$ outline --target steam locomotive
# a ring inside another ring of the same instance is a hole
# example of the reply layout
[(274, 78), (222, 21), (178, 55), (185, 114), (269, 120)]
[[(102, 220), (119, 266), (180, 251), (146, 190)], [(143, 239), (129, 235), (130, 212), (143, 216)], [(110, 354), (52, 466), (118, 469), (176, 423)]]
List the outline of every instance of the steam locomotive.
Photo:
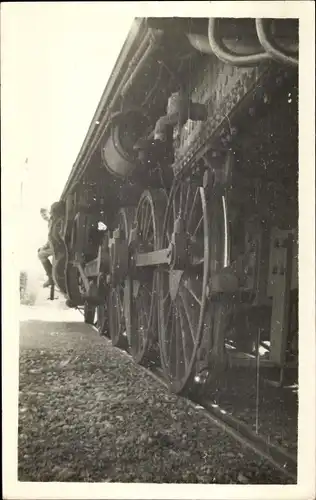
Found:
[(169, 18), (143, 18), (135, 20), (119, 55), (61, 196), (65, 209), (56, 217), (50, 237), (54, 252), (54, 281), (74, 307), (83, 308), (86, 323), (96, 323), (100, 333), (108, 332), (114, 346), (128, 348), (136, 362), (144, 365), (159, 364), (173, 392), (187, 395), (202, 381), (212, 381), (223, 371), (235, 366), (253, 367), (260, 346), (261, 366), (281, 371), (297, 366), (298, 248), (298, 21), (293, 19)]

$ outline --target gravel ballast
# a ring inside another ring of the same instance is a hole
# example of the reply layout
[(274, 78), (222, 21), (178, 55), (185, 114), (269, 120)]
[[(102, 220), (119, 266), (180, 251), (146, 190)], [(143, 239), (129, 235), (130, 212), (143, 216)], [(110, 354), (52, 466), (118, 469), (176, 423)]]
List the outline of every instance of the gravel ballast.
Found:
[(21, 320), (20, 335), (19, 433), (18, 472), (18, 481), (120, 482), (278, 484), (291, 482), (267, 463), (215, 426), (199, 411), (189, 406), (186, 401), (168, 393), (166, 389), (132, 361), (126, 354), (111, 346), (110, 342), (81, 321), (67, 321), (66, 312), (61, 310), (47, 316), (43, 307), (42, 318)]

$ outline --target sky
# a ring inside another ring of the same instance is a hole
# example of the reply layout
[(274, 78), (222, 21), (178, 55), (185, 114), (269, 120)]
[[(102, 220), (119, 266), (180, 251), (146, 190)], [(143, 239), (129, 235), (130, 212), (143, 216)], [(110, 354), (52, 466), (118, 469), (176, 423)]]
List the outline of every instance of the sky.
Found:
[(5, 161), (20, 172), (21, 234), (23, 243), (22, 262), (38, 266), (36, 251), (47, 239), (47, 224), (40, 218), (39, 211), (42, 206), (48, 207), (60, 197), (64, 185), (84, 139), (104, 88), (133, 21), (132, 15), (122, 16), (118, 25), (118, 11), (108, 8), (106, 2), (94, 3), (48, 3), (23, 3), (1, 5), (4, 19), (2, 30), (2, 69), (4, 85), (11, 90), (6, 92), (6, 105), (10, 112), (10, 123), (6, 123), (7, 138), (11, 139)]

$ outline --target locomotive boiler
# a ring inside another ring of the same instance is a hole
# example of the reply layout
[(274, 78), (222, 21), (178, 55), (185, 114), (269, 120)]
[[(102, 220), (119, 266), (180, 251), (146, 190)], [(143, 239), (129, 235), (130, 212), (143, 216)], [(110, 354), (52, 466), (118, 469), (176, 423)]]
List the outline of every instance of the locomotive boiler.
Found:
[(174, 393), (188, 393), (203, 381), (214, 382), (221, 372), (235, 366), (253, 367), (260, 346), (261, 365), (282, 372), (297, 366), (298, 243), (298, 21), (294, 19), (143, 18), (136, 20), (123, 46), (61, 196), (66, 208), (53, 237), (55, 244), (54, 275), (56, 284), (75, 307), (83, 308), (86, 322), (96, 322), (100, 333), (108, 331), (113, 345), (128, 348), (136, 362), (144, 365), (159, 364)]

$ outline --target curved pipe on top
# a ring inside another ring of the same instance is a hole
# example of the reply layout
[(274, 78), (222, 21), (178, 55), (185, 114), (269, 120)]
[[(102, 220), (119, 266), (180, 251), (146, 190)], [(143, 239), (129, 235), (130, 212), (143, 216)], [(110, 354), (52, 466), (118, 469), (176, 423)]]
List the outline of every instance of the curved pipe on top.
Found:
[(235, 66), (248, 67), (257, 65), (260, 63), (265, 62), (271, 60), (270, 54), (265, 51), (265, 49), (259, 52), (251, 54), (245, 55), (238, 55), (228, 49), (222, 41), (217, 39), (217, 25), (218, 19), (210, 18), (208, 25), (208, 40), (212, 53), (225, 63), (230, 64)]
[[(298, 58), (293, 55), (287, 54), (280, 49), (273, 41), (266, 26), (268, 21), (265, 19), (255, 19), (258, 40), (263, 50), (249, 54), (237, 54), (226, 45), (218, 36), (217, 27), (218, 19), (210, 17), (208, 27), (208, 36), (189, 33), (187, 37), (191, 45), (200, 52), (207, 54), (213, 54), (225, 63), (242, 67), (249, 67), (257, 65), (262, 62), (273, 60), (287, 65), (298, 66)], [(289, 48), (288, 51), (295, 54), (295, 50)]]
[(297, 67), (298, 65), (298, 58), (293, 56), (287, 55), (279, 50), (276, 45), (272, 41), (270, 36), (269, 38), (269, 33), (267, 29), (267, 20), (263, 19), (256, 19), (256, 25), (257, 35), (261, 45), (269, 56), (273, 59), (284, 64), (285, 64)]

